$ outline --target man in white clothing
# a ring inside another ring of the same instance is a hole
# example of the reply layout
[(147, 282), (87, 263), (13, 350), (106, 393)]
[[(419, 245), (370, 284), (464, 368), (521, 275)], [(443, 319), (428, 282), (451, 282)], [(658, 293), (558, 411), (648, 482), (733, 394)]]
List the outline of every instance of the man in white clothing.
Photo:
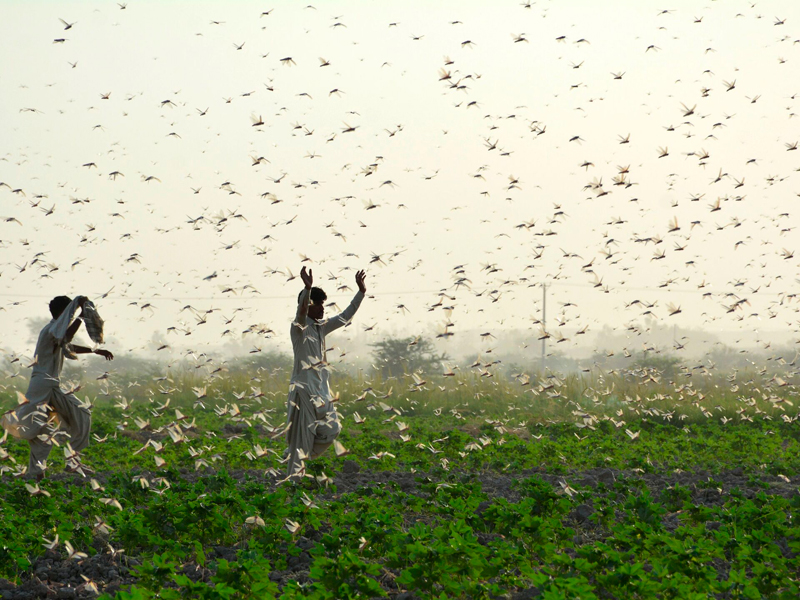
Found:
[(297, 313), (290, 331), (294, 355), (294, 362), (287, 405), (288, 480), (300, 480), (305, 474), (305, 461), (318, 457), (330, 446), (341, 431), (341, 422), (333, 404), (329, 381), (329, 367), (326, 360), (325, 341), (326, 335), (350, 322), (358, 309), (366, 292), (365, 273), (362, 269), (355, 276), (358, 291), (348, 307), (340, 314), (324, 321), (324, 302), (328, 298), (322, 289), (313, 286), (313, 270), (302, 267), (301, 276), (305, 286), (299, 296)]
[[(26, 400), (14, 411), (3, 415), (2, 425), (14, 436), (28, 441), (30, 446), (30, 458), (26, 474), (39, 480), (43, 479), (45, 462), (51, 450), (53, 437), (62, 433), (54, 429), (58, 425), (69, 438), (71, 448), (76, 454), (67, 464), (67, 469), (74, 469), (78, 452), (88, 446), (91, 423), (90, 411), (71, 393), (64, 392), (60, 386), (60, 375), (65, 357), (75, 359), (75, 355), (92, 353), (102, 356), (107, 360), (113, 360), (113, 354), (106, 350), (89, 348), (71, 343), (81, 324), (87, 297), (81, 296), (71, 299), (66, 296), (57, 296), (49, 304), (52, 319), (41, 331), (36, 344), (35, 357), (30, 383), (25, 396)], [(81, 309), (81, 316), (76, 316), (77, 309)]]

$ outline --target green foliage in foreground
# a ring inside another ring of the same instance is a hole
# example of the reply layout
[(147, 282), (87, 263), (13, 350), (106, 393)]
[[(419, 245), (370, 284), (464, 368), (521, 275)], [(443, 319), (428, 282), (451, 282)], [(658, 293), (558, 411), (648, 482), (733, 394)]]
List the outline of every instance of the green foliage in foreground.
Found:
[[(302, 485), (265, 493), (263, 485), (245, 478), (240, 484), (222, 472), (191, 483), (179, 482), (161, 496), (131, 496), (140, 509), (105, 515), (114, 528), (110, 537), (146, 559), (136, 570), (138, 581), (130, 591), (119, 592), (116, 598), (371, 598), (408, 588), (423, 598), (490, 598), (505, 591), (535, 587), (546, 597), (597, 598), (603, 592), (626, 597), (687, 598), (722, 594), (726, 597), (798, 597), (800, 529), (793, 523), (800, 507), (800, 499), (732, 490), (724, 504), (708, 507), (684, 499), (679, 510), (673, 510), (677, 495), (669, 491), (654, 499), (639, 480), (623, 478), (592, 490), (572, 489), (565, 495), (538, 476), (520, 478), (514, 487), (515, 500), (488, 496), (467, 474), (441, 474), (437, 481), (420, 476), (415, 495), (391, 487), (365, 487), (346, 495)], [(39, 527), (60, 521), (59, 532), (76, 546), (91, 547), (91, 529), (75, 507), (104, 512), (84, 486), (55, 485), (52, 492), (68, 502), (45, 499), (32, 507), (21, 484), (6, 484), (12, 506), (30, 510), (30, 526), (16, 533), (6, 528), (3, 539), (19, 539), (18, 552), (27, 542), (34, 553), (37, 539), (21, 540)], [(309, 568), (305, 583), (289, 580), (280, 588), (269, 575), (305, 552)], [(238, 548), (236, 560), (208, 561), (203, 548), (224, 544)], [(184, 574), (186, 565), (208, 568), (209, 575), (198, 581)], [(244, 526), (247, 515), (261, 514), (264, 525)], [(591, 517), (581, 523), (575, 511), (591, 505)], [(286, 518), (297, 522), (300, 528), (292, 535), (285, 526)], [(2, 555), (6, 570), (14, 550), (5, 547)], [(302, 496), (315, 497), (319, 508), (308, 508)], [(676, 517), (672, 531), (665, 527), (665, 517)], [(17, 569), (24, 570), (26, 559), (17, 554)], [(121, 475), (108, 485), (125, 487)]]
[[(800, 437), (794, 415), (795, 388), (779, 377), (755, 374), (733, 378), (711, 373), (694, 382), (677, 384), (644, 367), (640, 371), (585, 379), (550, 377), (501, 381), (474, 373), (432, 382), (339, 380), (344, 428), (340, 440), (351, 453), (341, 458), (330, 452), (308, 466), (310, 477), (300, 484), (278, 484), (286, 466), (281, 463), (286, 382), (265, 373), (198, 376), (188, 371), (130, 382), (112, 390), (89, 382), (78, 395), (93, 400), (93, 443), (81, 456), (89, 477), (62, 475), (63, 449), (55, 448), (39, 495), (13, 474), (27, 461), (27, 445), (11, 439), (0, 446), (0, 577), (20, 585), (71, 571), (79, 595), (93, 596), (87, 577), (110, 598), (375, 598), (410, 591), (420, 598), (494, 598), (533, 588), (542, 598), (727, 598), (797, 598), (800, 557), (797, 481), (800, 474)], [(114, 582), (94, 574), (101, 563), (121, 574)], [(0, 412), (12, 408), (17, 395), (0, 393)], [(68, 559), (66, 541), (79, 553)], [(39, 570), (55, 560), (52, 572)]]
[[(31, 496), (20, 479), (0, 480), (4, 502), (0, 511), (0, 576), (23, 582), (43, 550), (42, 538), (58, 538), (92, 557), (105, 552), (107, 543), (131, 557), (133, 587), (117, 592), (115, 598), (373, 598), (411, 589), (420, 598), (487, 598), (534, 587), (546, 598), (649, 597), (797, 597), (800, 561), (799, 495), (770, 493), (783, 477), (797, 475), (797, 432), (792, 424), (763, 422), (722, 425), (714, 422), (680, 427), (638, 421), (636, 440), (605, 422), (576, 436), (574, 425), (553, 425), (519, 433), (525, 440), (493, 423), (465, 423), (452, 418), (409, 420), (413, 440), (405, 443), (375, 417), (343, 438), (362, 468), (378, 469), (345, 492), (336, 488), (343, 460), (331, 455), (312, 465), (314, 473), (331, 473), (335, 482), (327, 487), (312, 479), (276, 487), (261, 469), (279, 465), (271, 454), (254, 462), (240, 455), (255, 443), (274, 444), (253, 426), (230, 440), (211, 437), (165, 449), (166, 467), (153, 473), (150, 457), (125, 451), (141, 443), (126, 437), (90, 447), (85, 460), (96, 468), (115, 461), (115, 468), (97, 473), (103, 489), (94, 491), (86, 480), (58, 477), (42, 484), (51, 496)], [(652, 477), (669, 477), (679, 464), (684, 469), (713, 469), (714, 476), (696, 477), (691, 488), (676, 484), (651, 492)], [(203, 443), (230, 468), (190, 470), (189, 446)], [(747, 485), (718, 492), (717, 474), (739, 467)], [(584, 474), (608, 465), (624, 470), (605, 482), (584, 482)], [(498, 479), (514, 482), (500, 493), (481, 484)], [(96, 421), (102, 431), (111, 425), (100, 409)], [(229, 548), (235, 555), (222, 559), (212, 549)], [(122, 511), (102, 499), (117, 498)], [(380, 452), (390, 452), (381, 460), (368, 459)], [(388, 483), (372, 484), (383, 472)], [(482, 449), (464, 451), (471, 442)]]

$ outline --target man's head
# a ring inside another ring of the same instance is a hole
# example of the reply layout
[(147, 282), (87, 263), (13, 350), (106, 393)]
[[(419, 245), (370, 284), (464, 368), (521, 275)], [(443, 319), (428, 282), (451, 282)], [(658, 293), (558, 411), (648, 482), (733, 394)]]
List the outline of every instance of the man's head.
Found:
[(324, 315), (324, 303), (327, 299), (326, 293), (320, 287), (312, 287), (310, 293), (310, 301), (308, 309), (308, 316), (316, 320), (322, 319)]
[(49, 309), (53, 318), (53, 319), (57, 319), (70, 303), (71, 303), (72, 299), (67, 296), (57, 296), (50, 301), (49, 305)]

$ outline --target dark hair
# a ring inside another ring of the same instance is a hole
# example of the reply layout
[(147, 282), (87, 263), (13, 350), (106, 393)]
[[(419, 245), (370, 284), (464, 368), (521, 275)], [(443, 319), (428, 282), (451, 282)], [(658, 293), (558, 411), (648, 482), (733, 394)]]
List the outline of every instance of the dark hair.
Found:
[[(310, 299), (312, 303), (317, 304), (321, 304), (327, 300), (327, 296), (325, 292), (321, 288), (317, 287), (312, 287), (310, 291)], [(298, 297), (298, 302), (299, 302), (303, 292), (302, 289)]]
[(57, 319), (66, 308), (73, 300), (67, 296), (57, 296), (50, 301), (49, 305), (49, 309), (53, 318), (53, 319)]

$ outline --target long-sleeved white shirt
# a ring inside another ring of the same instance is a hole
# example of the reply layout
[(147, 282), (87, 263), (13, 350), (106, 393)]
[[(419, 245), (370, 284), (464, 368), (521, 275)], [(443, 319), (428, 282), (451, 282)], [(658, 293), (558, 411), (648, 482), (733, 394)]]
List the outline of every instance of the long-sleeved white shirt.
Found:
[(291, 326), (290, 334), (294, 353), (294, 362), (290, 385), (300, 387), (308, 392), (312, 398), (317, 397), (324, 400), (330, 399), (329, 372), (326, 361), (325, 342), (326, 335), (349, 323), (357, 311), (364, 297), (362, 292), (357, 292), (348, 307), (338, 315), (324, 321), (317, 321), (302, 314), (302, 307), (310, 290), (304, 288), (299, 300), (297, 315)]
[(36, 361), (32, 370), (31, 382), (27, 396), (32, 403), (45, 399), (50, 388), (58, 388), (60, 384), (60, 374), (63, 366), (65, 350), (70, 340), (66, 339), (68, 330), (75, 318), (81, 296), (76, 296), (64, 310), (58, 318), (50, 321), (41, 331), (37, 341), (35, 352)]

